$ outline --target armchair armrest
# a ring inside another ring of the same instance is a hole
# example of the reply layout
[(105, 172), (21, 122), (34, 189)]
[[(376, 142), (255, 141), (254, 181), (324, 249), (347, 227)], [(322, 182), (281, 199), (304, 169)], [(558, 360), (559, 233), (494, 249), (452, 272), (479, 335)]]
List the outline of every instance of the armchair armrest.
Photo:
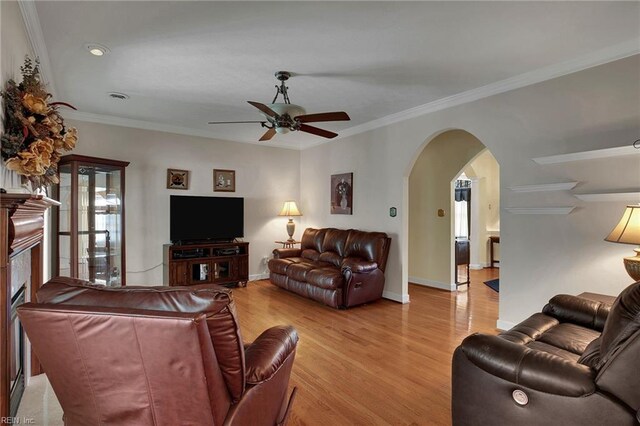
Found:
[(531, 349), (523, 345), (511, 342), (497, 336), (474, 334), (465, 339), (458, 350), (461, 350), (470, 362), (488, 373), (524, 387), (552, 394), (575, 397), (584, 396), (595, 392), (595, 374), (591, 368), (546, 352)]
[(605, 303), (582, 298), (575, 296), (561, 294), (553, 297), (543, 309), (543, 313), (553, 317), (563, 322), (568, 322), (590, 328), (595, 330), (602, 331), (611, 307), (611, 305)]
[(246, 380), (249, 384), (258, 384), (269, 380), (280, 368), (291, 354), (295, 352), (298, 340), (298, 336), (296, 330), (291, 326), (277, 326), (264, 331), (253, 343), (245, 346)]
[(302, 251), (300, 248), (278, 248), (273, 250), (273, 252), (274, 258), (279, 259), (291, 257), (299, 257)]
[(347, 269), (354, 273), (366, 273), (378, 269), (378, 264), (375, 262), (357, 258), (345, 258), (342, 263), (341, 268), (343, 272), (346, 268)]

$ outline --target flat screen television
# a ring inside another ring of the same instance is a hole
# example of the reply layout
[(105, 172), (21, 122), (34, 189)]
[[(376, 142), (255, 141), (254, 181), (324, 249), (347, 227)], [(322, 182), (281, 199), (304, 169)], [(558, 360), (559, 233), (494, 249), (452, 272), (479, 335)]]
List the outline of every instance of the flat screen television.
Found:
[(184, 196), (170, 195), (170, 240), (174, 243), (185, 243), (201, 241), (228, 241), (244, 236), (244, 199), (231, 197)]

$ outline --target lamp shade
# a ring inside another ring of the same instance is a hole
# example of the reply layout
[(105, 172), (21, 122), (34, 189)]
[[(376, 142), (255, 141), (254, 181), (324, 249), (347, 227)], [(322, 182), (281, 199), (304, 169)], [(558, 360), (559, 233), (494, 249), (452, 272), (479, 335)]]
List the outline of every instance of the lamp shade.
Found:
[(621, 219), (611, 232), (605, 239), (606, 241), (629, 244), (640, 244), (640, 204), (638, 205), (628, 205)]
[(290, 216), (288, 217), (297, 216), (302, 216), (297, 206), (295, 201), (286, 201), (280, 213), (279, 212), (279, 216)]

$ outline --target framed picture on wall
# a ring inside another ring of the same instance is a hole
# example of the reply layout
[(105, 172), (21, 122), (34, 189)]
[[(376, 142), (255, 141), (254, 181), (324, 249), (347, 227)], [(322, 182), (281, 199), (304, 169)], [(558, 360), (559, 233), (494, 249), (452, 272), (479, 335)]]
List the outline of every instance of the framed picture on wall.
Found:
[(215, 192), (235, 192), (236, 185), (235, 178), (235, 170), (230, 170), (214, 169), (213, 174), (213, 186)]
[(331, 176), (330, 188), (331, 192), (331, 214), (340, 214), (353, 215), (353, 173), (343, 173), (341, 174), (336, 174)]
[(189, 171), (185, 170), (173, 169), (167, 169), (167, 189), (178, 189), (189, 190)]

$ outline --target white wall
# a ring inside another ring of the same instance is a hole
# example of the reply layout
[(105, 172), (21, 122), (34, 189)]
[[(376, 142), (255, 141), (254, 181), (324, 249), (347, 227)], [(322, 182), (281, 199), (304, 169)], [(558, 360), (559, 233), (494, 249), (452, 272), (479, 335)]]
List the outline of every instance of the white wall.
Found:
[[(277, 216), (285, 199), (299, 199), (299, 151), (275, 148), (195, 137), (68, 120), (69, 124), (78, 127), (79, 142), (72, 153), (127, 161), (131, 163), (126, 170), (126, 235), (127, 285), (162, 285), (162, 246), (169, 242), (169, 195), (235, 196), (245, 198), (245, 241), (250, 242), (250, 255), (249, 272), (252, 280), (268, 272), (261, 258), (270, 256), (276, 241), (287, 237), (285, 226), (287, 219)], [(236, 193), (213, 192), (213, 168), (236, 170)], [(191, 170), (189, 191), (165, 189), (167, 168)], [(215, 220), (215, 211), (210, 220)]]
[[(3, 86), (10, 79), (20, 83), (21, 79), (20, 67), (24, 64), (25, 55), (30, 55), (33, 59), (33, 52), (27, 36), (19, 6), (17, 1), (0, 1), (0, 82)], [(22, 190), (21, 185), (21, 180), (17, 173), (7, 170), (4, 165), (4, 161), (0, 161), (0, 187), (9, 190)], [(0, 132), (3, 132), (2, 120), (0, 120)]]
[[(631, 253), (628, 246), (607, 243), (602, 240), (618, 220), (624, 208), (625, 202), (583, 203), (567, 192), (516, 194), (506, 188), (511, 185), (547, 183), (575, 179), (581, 180), (580, 191), (640, 187), (640, 157), (583, 162), (575, 165), (540, 166), (532, 161), (534, 157), (631, 144), (638, 137), (640, 118), (640, 56), (631, 57), (545, 82), (390, 125), (303, 151), (301, 159), (301, 193), (306, 223), (387, 231), (393, 238), (386, 278), (386, 295), (397, 300), (407, 300), (408, 218), (408, 177), (413, 163), (426, 143), (436, 135), (448, 129), (463, 129), (477, 137), (493, 154), (500, 165), (501, 183), (501, 271), (500, 318), (503, 324), (516, 322), (539, 310), (548, 299), (558, 293), (576, 294), (585, 291), (616, 294), (630, 282), (620, 259)], [(330, 173), (354, 171), (354, 216), (330, 216), (328, 212), (328, 181)], [(576, 211), (569, 215), (512, 215), (503, 207), (577, 205)], [(389, 206), (399, 206), (398, 218), (388, 217)]]

